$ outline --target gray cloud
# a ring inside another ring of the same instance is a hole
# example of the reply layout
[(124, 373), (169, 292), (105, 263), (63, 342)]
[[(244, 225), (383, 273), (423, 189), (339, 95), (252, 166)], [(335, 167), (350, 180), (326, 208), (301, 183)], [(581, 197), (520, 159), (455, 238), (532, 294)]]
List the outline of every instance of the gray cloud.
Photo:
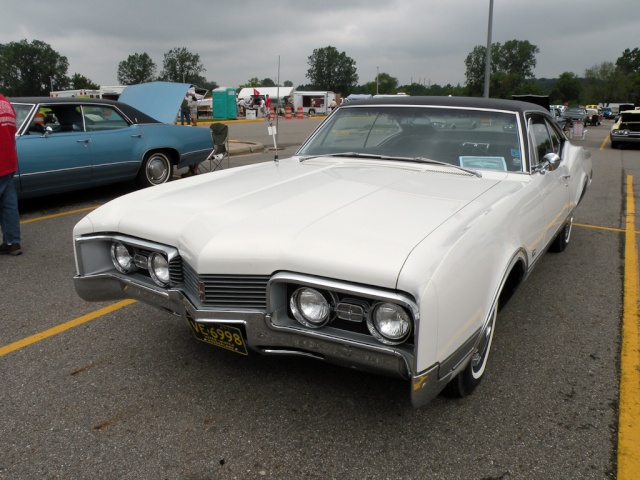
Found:
[[(280, 60), (280, 81), (290, 80), (296, 85), (307, 83), (308, 58), (315, 49), (332, 45), (355, 60), (361, 84), (375, 79), (376, 68), (397, 78), (401, 84), (416, 82), (447, 84), (464, 84), (464, 60), (476, 45), (486, 45), (489, 0), (408, 0), (382, 1), (326, 0), (319, 2), (300, 0), (263, 1), (157, 0), (152, 1), (128, 0), (58, 0), (54, 2), (23, 0), (5, 8), (0, 20), (0, 43), (37, 39), (46, 42), (70, 61), (69, 74), (79, 73), (102, 85), (117, 84), (117, 65), (133, 53), (148, 53), (161, 71), (164, 53), (175, 47), (184, 47), (198, 55), (206, 69), (203, 76), (223, 86), (235, 87), (254, 77), (276, 79)], [(636, 0), (611, 0), (607, 5), (589, 0), (581, 2), (494, 0), (493, 40), (502, 43), (511, 39), (526, 40), (539, 47), (535, 77), (556, 77), (567, 70), (581, 76), (588, 67), (607, 61), (615, 62), (624, 49), (639, 47), (640, 2)]]

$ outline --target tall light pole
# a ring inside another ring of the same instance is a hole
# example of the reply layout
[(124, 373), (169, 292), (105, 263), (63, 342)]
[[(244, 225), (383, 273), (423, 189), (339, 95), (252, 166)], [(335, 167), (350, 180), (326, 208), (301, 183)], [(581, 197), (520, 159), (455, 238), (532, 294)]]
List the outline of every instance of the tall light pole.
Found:
[(377, 68), (376, 81), (376, 95), (378, 95), (378, 81), (379, 71), (379, 67), (375, 67)]
[(490, 0), (489, 12), (488, 27), (487, 42), (485, 62), (485, 72), (484, 93), (484, 97), (487, 98), (489, 97), (489, 91), (491, 64), (491, 47), (492, 27), (493, 5), (493, 0)]

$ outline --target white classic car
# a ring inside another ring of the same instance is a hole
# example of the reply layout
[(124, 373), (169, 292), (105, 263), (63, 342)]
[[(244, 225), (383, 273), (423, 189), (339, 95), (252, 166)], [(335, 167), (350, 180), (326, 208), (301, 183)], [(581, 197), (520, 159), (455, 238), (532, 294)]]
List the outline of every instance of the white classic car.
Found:
[(126, 195), (95, 210), (79, 222), (73, 230), (77, 272), (74, 283), (78, 294), (89, 302), (133, 298), (180, 315), (198, 340), (241, 354), (302, 355), (359, 369), (408, 379), (413, 405), (422, 406), (443, 390), (462, 397), (474, 390), (484, 376), (498, 312), (547, 249), (563, 251), (569, 242), (575, 208), (592, 180), (591, 156), (587, 150), (568, 141), (548, 111), (533, 104), (508, 100), (438, 97), (378, 98), (345, 104), (328, 117), (291, 158), (207, 174)]
[(625, 110), (620, 114), (611, 128), (610, 135), (611, 148), (617, 148), (623, 144), (632, 143), (640, 143), (640, 110)]

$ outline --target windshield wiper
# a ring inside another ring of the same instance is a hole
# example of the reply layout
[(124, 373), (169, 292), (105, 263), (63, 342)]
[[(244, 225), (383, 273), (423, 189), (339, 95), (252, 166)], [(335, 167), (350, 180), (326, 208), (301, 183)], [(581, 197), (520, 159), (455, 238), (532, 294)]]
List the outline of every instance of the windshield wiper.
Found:
[(370, 158), (385, 160), (395, 160), (415, 162), (426, 163), (455, 168), (478, 177), (482, 177), (481, 172), (456, 165), (424, 157), (402, 157), (374, 154), (370, 154), (355, 152), (339, 152), (341, 153), (336, 153), (303, 157), (300, 158), (300, 162), (311, 159), (321, 157), (347, 157)]
[(449, 163), (435, 160), (424, 157), (414, 157), (405, 159), (409, 161), (414, 161), (451, 167), (465, 172), (476, 176), (480, 178), (483, 177), (481, 173), (475, 170), (463, 167)]
[(398, 157), (392, 157), (373, 154), (365, 154), (357, 152), (338, 152), (340, 153), (323, 154), (300, 157), (300, 162), (307, 160), (322, 157), (356, 157), (365, 158), (388, 159), (395, 159)]

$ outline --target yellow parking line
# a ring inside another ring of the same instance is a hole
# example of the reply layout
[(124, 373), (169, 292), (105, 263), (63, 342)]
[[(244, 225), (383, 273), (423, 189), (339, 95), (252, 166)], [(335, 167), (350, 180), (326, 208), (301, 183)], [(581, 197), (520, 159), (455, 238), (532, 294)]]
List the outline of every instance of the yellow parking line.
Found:
[(112, 312), (136, 302), (135, 300), (127, 299), (100, 309), (85, 315), (46, 330), (0, 348), (0, 357), (19, 349), (23, 348), (37, 342), (77, 326), (95, 319)]
[(604, 148), (609, 140), (609, 135), (607, 135), (604, 139), (602, 143), (599, 148), (600, 151), (604, 150)]
[(635, 217), (635, 206), (633, 190), (633, 176), (627, 176), (627, 202), (625, 248), (624, 291), (624, 305), (622, 335), (619, 418), (618, 441), (618, 480), (627, 480), (636, 479), (640, 468), (640, 362), (638, 304), (638, 252), (636, 240)]
[(43, 220), (64, 216), (72, 214), (84, 212), (88, 211), (93, 210), (100, 206), (94, 206), (92, 207), (88, 207), (55, 214), (48, 215), (20, 221), (20, 224), (25, 224)]
[(589, 228), (594, 229), (609, 231), (617, 232), (620, 233), (624, 233), (625, 229), (609, 227), (596, 226), (592, 225), (576, 223), (572, 224), (577, 227)]

